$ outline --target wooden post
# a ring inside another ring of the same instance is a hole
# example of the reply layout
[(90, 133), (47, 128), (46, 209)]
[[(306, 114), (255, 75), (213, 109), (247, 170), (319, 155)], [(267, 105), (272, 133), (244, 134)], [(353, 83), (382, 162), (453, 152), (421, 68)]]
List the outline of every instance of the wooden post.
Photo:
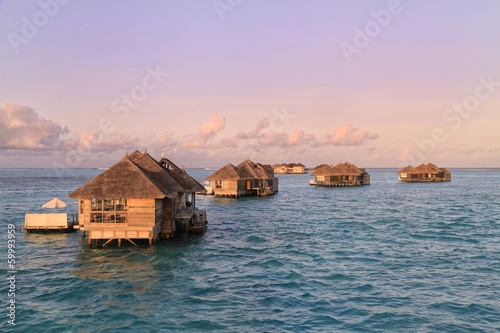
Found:
[(137, 246), (137, 244), (130, 239), (128, 238), (126, 238), (126, 240), (133, 244), (135, 246)]
[(109, 239), (101, 246), (104, 247), (114, 239), (112, 238)]
[(118, 247), (121, 247), (121, 238), (118, 238)]

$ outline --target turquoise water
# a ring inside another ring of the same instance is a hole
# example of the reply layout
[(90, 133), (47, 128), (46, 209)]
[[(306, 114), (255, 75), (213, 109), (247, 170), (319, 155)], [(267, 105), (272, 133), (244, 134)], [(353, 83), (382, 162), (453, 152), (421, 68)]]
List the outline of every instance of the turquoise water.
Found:
[[(8, 283), (4, 277), (0, 293), (4, 302), (0, 330), (18, 332), (116, 332), (133, 331), (196, 332), (203, 331), (226, 332), (500, 332), (500, 170), (454, 170), (451, 183), (399, 183), (394, 169), (369, 169), (372, 181), (370, 186), (351, 188), (321, 188), (308, 185), (309, 175), (279, 175), (280, 193), (266, 198), (225, 199), (208, 196), (197, 196), (198, 207), (207, 211), (209, 226), (206, 234), (159, 242), (155, 246), (89, 248), (79, 232), (64, 234), (27, 234), (19, 229), (16, 234), (16, 327), (8, 324)], [(56, 174), (53, 170), (34, 169), (20, 170), (0, 169), (0, 234), (2, 273), (7, 278), (7, 224), (22, 225), (25, 212), (44, 212), (40, 205), (56, 196), (65, 199), (69, 193), (102, 171), (79, 169)], [(213, 171), (189, 170), (190, 174), (201, 181)], [(76, 202), (68, 199), (72, 204), (66, 211), (76, 211)]]

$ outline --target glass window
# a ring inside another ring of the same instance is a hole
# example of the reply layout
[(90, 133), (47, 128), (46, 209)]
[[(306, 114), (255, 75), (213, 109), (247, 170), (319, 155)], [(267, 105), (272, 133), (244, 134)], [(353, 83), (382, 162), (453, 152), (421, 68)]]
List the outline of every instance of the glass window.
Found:
[(113, 199), (105, 199), (91, 198), (91, 223), (123, 223), (127, 221), (127, 201), (125, 198)]

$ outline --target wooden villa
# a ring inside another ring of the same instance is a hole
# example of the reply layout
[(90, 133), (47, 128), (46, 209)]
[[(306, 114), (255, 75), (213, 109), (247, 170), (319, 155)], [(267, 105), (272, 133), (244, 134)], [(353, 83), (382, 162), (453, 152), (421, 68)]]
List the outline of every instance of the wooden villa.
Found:
[(150, 245), (160, 237), (169, 238), (173, 236), (176, 231), (177, 225), (184, 227), (186, 232), (204, 232), (206, 228), (206, 213), (196, 209), (196, 192), (204, 191), (204, 187), (180, 168), (166, 158), (157, 161), (146, 152), (135, 151), (118, 162), (80, 188), (71, 193), (69, 197), (78, 199), (78, 219), (80, 228), (88, 238), (89, 246), (94, 241), (105, 245), (116, 239), (120, 247), (122, 240), (126, 240), (135, 245), (134, 240), (147, 239)]
[(272, 195), (278, 192), (278, 180), (274, 175), (274, 169), (269, 165), (255, 163), (248, 159), (235, 166), (230, 163), (206, 178), (210, 182), (215, 196), (237, 198), (245, 196), (263, 196)]
[(428, 165), (422, 164), (416, 167), (409, 165), (402, 169), (397, 172), (399, 175), (399, 181), (406, 182), (438, 182), (451, 181), (451, 173), (448, 169), (444, 168), (440, 168), (435, 165), (431, 163), (426, 164)]
[(359, 168), (353, 164), (346, 162), (344, 163), (340, 163), (336, 165), (321, 164), (314, 168), (310, 174), (316, 178), (310, 181), (310, 185), (325, 186), (353, 186), (370, 185), (370, 176), (364, 168)]
[(280, 163), (282, 164), (277, 164), (273, 165), (274, 173), (277, 174), (302, 174), (306, 173), (305, 165), (301, 163)]

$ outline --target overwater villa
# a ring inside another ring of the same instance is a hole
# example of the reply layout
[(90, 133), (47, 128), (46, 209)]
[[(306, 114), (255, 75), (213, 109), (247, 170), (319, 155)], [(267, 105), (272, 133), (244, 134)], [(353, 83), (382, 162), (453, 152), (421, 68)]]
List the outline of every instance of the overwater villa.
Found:
[(351, 186), (370, 185), (370, 176), (364, 168), (359, 168), (353, 164), (346, 162), (344, 163), (340, 163), (334, 166), (333, 165), (323, 164), (316, 166), (310, 174), (316, 178), (310, 181), (310, 185), (325, 186)]
[(146, 152), (135, 151), (118, 162), (80, 188), (71, 193), (69, 197), (78, 199), (78, 215), (79, 227), (88, 238), (89, 246), (94, 241), (105, 245), (116, 239), (120, 247), (122, 240), (126, 240), (135, 245), (134, 240), (143, 239), (148, 240), (150, 245), (160, 237), (169, 238), (173, 236), (178, 225), (182, 226), (186, 232), (204, 232), (206, 228), (206, 213), (196, 209), (196, 192), (204, 191), (204, 187), (180, 168), (166, 158), (157, 161)]
[(451, 181), (451, 173), (448, 169), (444, 168), (440, 168), (435, 165), (431, 163), (426, 164), (422, 164), (416, 167), (409, 165), (402, 169), (397, 172), (399, 175), (399, 181), (406, 182), (438, 182)]
[(301, 163), (283, 163), (279, 164), (276, 164), (272, 166), (275, 174), (303, 174), (306, 172), (305, 167), (306, 166)]
[(245, 196), (263, 196), (272, 195), (278, 192), (278, 180), (274, 175), (274, 169), (269, 165), (259, 163), (255, 163), (248, 159), (235, 166), (229, 163), (225, 166), (211, 175), (207, 177), (215, 196), (237, 198)]

